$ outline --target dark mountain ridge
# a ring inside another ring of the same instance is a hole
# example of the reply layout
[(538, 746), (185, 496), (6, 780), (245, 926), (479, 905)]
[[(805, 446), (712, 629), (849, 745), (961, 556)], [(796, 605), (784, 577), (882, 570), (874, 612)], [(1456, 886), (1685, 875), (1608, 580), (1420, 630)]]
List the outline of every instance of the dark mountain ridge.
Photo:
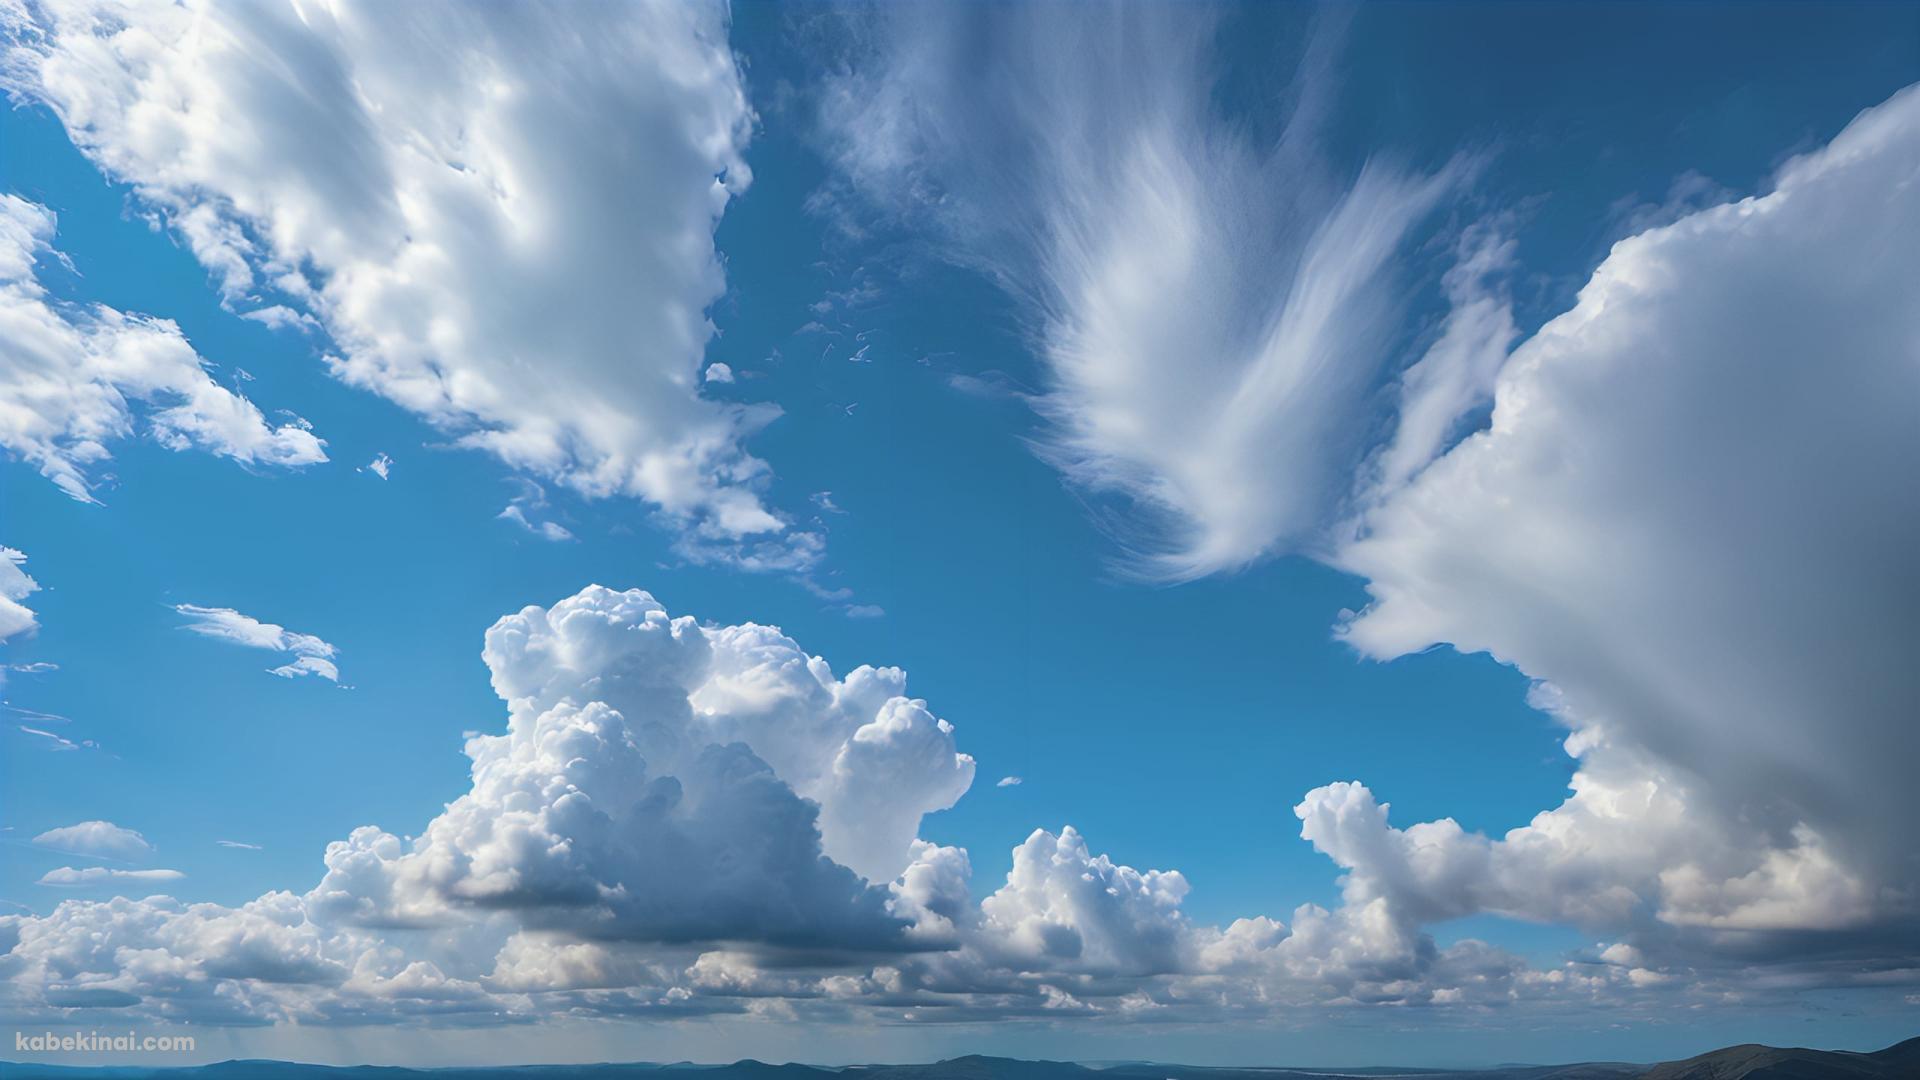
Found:
[(1209, 1067), (1140, 1062), (1104, 1064), (1097, 1067), (1073, 1062), (1033, 1061), (972, 1055), (929, 1064), (826, 1067), (745, 1060), (719, 1065), (641, 1063), (491, 1067), (412, 1068), (391, 1066), (329, 1066), (273, 1061), (241, 1060), (179, 1067), (66, 1065), (0, 1062), (0, 1080), (670, 1080), (673, 1073), (699, 1072), (702, 1080), (1328, 1080), (1332, 1078), (1432, 1080), (1920, 1080), (1920, 1037), (1871, 1053), (1771, 1047), (1755, 1044), (1728, 1047), (1684, 1060), (1651, 1065), (1615, 1062), (1590, 1062), (1556, 1065), (1505, 1065), (1482, 1069), (1387, 1067), (1325, 1068), (1281, 1067)]

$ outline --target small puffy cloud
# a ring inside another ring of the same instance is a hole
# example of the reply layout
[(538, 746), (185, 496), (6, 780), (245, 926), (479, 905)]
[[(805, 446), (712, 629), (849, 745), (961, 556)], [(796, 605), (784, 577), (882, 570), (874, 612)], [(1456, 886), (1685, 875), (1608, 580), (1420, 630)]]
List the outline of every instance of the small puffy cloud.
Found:
[(868, 619), (885, 617), (886, 612), (882, 606), (873, 604), (849, 604), (843, 610), (847, 617), (857, 619)]
[(78, 500), (92, 501), (89, 469), (110, 457), (109, 445), (140, 430), (171, 450), (200, 449), (247, 464), (295, 467), (326, 461), (323, 442), (300, 424), (270, 425), (251, 401), (216, 383), (174, 322), (121, 312), (103, 305), (64, 304), (51, 299), (36, 274), (36, 259), (63, 259), (51, 246), (56, 221), (50, 210), (12, 195), (0, 194), (0, 399), (10, 404), (0, 415), (0, 444)]
[(735, 376), (731, 367), (723, 362), (715, 362), (708, 365), (704, 374), (704, 381), (710, 383), (729, 384), (735, 382)]
[(273, 674), (286, 678), (314, 675), (338, 683), (338, 671), (333, 659), (337, 654), (336, 647), (317, 636), (289, 631), (280, 625), (261, 621), (230, 608), (216, 608), (190, 604), (177, 604), (174, 609), (189, 620), (182, 628), (197, 634), (243, 646), (292, 654), (287, 663), (269, 670)]
[(536, 537), (553, 542), (562, 542), (574, 539), (574, 533), (558, 523), (547, 519), (536, 520), (528, 514), (528, 504), (516, 499), (496, 515), (498, 519), (510, 522)]
[(153, 849), (141, 833), (101, 820), (92, 820), (48, 830), (34, 837), (33, 844), (67, 853), (130, 860), (152, 855)]
[(285, 305), (277, 304), (240, 313), (242, 319), (258, 322), (272, 330), (295, 329), (306, 330), (319, 328), (318, 320), (308, 313), (297, 311)]
[(1004, 788), (1022, 785), (1023, 781), (1021, 777), (1013, 775), (1004, 776), (996, 783), (996, 787)]
[(34, 612), (20, 602), (39, 589), (38, 584), (21, 568), (27, 556), (16, 549), (0, 546), (0, 643), (12, 636), (34, 630), (38, 625)]
[(545, 489), (533, 481), (523, 480), (518, 483), (518, 492), (496, 517), (516, 525), (530, 534), (552, 542), (561, 542), (574, 539), (574, 533), (547, 517), (549, 506)]
[(383, 480), (388, 479), (393, 462), (389, 455), (383, 452), (378, 454), (367, 465), (360, 467), (360, 471), (368, 472)]
[(179, 880), (185, 877), (184, 873), (170, 869), (127, 869), (100, 867), (83, 868), (63, 867), (48, 871), (37, 881), (38, 885), (53, 887), (86, 887), (131, 884), (157, 884)]

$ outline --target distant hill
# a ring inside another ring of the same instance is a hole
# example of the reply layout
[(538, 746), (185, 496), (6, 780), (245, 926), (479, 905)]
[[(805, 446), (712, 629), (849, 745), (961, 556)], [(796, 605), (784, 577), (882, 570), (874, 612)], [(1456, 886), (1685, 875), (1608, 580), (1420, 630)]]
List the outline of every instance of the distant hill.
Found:
[(1288, 1067), (1224, 1068), (1131, 1062), (1098, 1065), (974, 1056), (921, 1065), (872, 1065), (831, 1068), (747, 1060), (721, 1065), (662, 1065), (650, 1063), (418, 1069), (374, 1066), (335, 1067), (272, 1061), (230, 1061), (192, 1067), (111, 1067), (0, 1063), (0, 1080), (675, 1080), (697, 1071), (700, 1080), (1331, 1080), (1336, 1077), (1357, 1080), (1769, 1080), (1920, 1080), (1920, 1037), (1871, 1053), (1769, 1047), (1755, 1044), (1730, 1047), (1682, 1061), (1653, 1065), (1595, 1061), (1561, 1065), (1513, 1065), (1474, 1070), (1386, 1067), (1327, 1069)]
[(1913, 1080), (1920, 1077), (1920, 1038), (1913, 1038), (1872, 1054), (1800, 1048), (1776, 1048), (1753, 1043), (1725, 1048), (1682, 1061), (1661, 1064), (1645, 1072), (1643, 1080)]

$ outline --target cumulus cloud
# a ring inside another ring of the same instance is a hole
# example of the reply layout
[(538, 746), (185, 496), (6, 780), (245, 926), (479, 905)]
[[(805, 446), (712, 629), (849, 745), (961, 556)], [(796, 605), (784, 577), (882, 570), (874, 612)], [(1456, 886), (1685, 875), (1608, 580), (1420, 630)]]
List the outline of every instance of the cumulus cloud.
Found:
[(899, 670), (859, 667), (842, 679), (774, 628), (752, 625), (711, 628), (668, 615), (648, 594), (593, 587), (548, 609), (528, 607), (489, 630), (484, 655), (511, 717), (505, 734), (472, 737), (473, 787), (410, 842), (369, 827), (328, 848), (326, 876), (306, 901), (328, 919), (370, 926), (417, 925), (513, 910), (529, 928), (610, 942), (746, 941), (778, 946), (871, 949), (904, 947), (904, 921), (888, 912), (885, 886), (907, 866), (921, 815), (951, 805), (972, 781), (973, 762), (955, 749), (953, 729), (906, 695)]
[(333, 659), (337, 654), (337, 647), (314, 635), (292, 632), (277, 624), (263, 622), (230, 608), (215, 608), (192, 604), (177, 604), (174, 609), (189, 620), (181, 628), (194, 633), (243, 646), (291, 654), (288, 662), (268, 672), (286, 678), (313, 675), (338, 683), (339, 672)]
[[(46, 916), (0, 916), (0, 1006), (34, 1023), (106, 1006), (131, 1016), (210, 1024), (472, 1022), (477, 1018), (695, 1016), (768, 1010), (821, 1022), (866, 1018), (971, 1021), (1024, 1017), (1259, 1018), (1291, 1006), (1482, 1004), (1671, 992), (1640, 962), (1538, 969), (1475, 941), (1440, 949), (1419, 925), (1445, 912), (1403, 904), (1404, 891), (1351, 884), (1341, 908), (1298, 907), (1289, 922), (1255, 915), (1222, 928), (1196, 924), (1181, 910), (1189, 885), (1177, 870), (1137, 869), (1094, 850), (1076, 829), (1036, 830), (1014, 850), (1006, 881), (976, 901), (968, 852), (918, 838), (922, 817), (953, 804), (973, 781), (974, 763), (896, 669), (859, 667), (841, 676), (774, 627), (705, 625), (669, 614), (648, 593), (591, 587), (548, 607), (527, 607), (491, 627), (482, 653), (508, 715), (503, 732), (470, 735), (471, 786), (411, 838), (368, 825), (326, 848), (323, 878), (305, 893), (273, 892), (237, 908), (154, 897), (64, 902)], [(1349, 791), (1350, 822), (1308, 826), (1309, 837), (1344, 864), (1383, 833), (1385, 809)], [(47, 885), (147, 888), (173, 872), (59, 869)], [(280, 642), (285, 631), (227, 620), (236, 639)]]
[(1390, 264), (1411, 232), (1463, 173), (1458, 166), (1421, 176), (1379, 159), (1346, 176), (1329, 166), (1317, 147), (1329, 41), (1317, 40), (1302, 63), (1284, 133), (1263, 143), (1218, 109), (1213, 92), (1215, 16), (1189, 6), (1106, 5), (1083, 8), (961, 6), (937, 12), (896, 12), (859, 32), (847, 74), (828, 86), (821, 114), (848, 185), (897, 218), (931, 217), (949, 258), (984, 269), (1030, 306), (1052, 385), (1034, 403), (1053, 424), (1044, 455), (1084, 488), (1128, 500), (1133, 569), (1157, 579), (1185, 579), (1239, 567), (1271, 552), (1318, 539), (1366, 449), (1367, 399), (1393, 355), (1387, 338), (1399, 292)]
[[(1397, 829), (1365, 786), (1332, 784), (1300, 804), (1303, 834), (1348, 871), (1344, 907), (1296, 918), (1289, 941), (1339, 937), (1380, 972), (1438, 970), (1423, 926), (1480, 911), (1576, 924), (1639, 949), (1638, 983), (1652, 986), (1660, 963), (1822, 965), (1848, 956), (1885, 971), (1912, 969), (1920, 946), (1908, 926), (1920, 895), (1912, 829), (1920, 807), (1902, 769), (1920, 752), (1920, 687), (1905, 644), (1920, 638), (1912, 566), (1920, 502), (1886, 470), (1920, 458), (1910, 406), (1916, 394), (1915, 248), (1920, 89), (1864, 113), (1825, 148), (1784, 165), (1767, 193), (1733, 202), (1697, 184), (1611, 251), (1571, 309), (1522, 343), (1505, 288), (1515, 251), (1499, 216), (1461, 231), (1441, 288), (1449, 309), (1425, 355), (1387, 384), (1382, 327), (1398, 293), (1387, 266), (1467, 163), (1422, 178), (1377, 163), (1345, 179), (1330, 174), (1313, 148), (1325, 53), (1309, 48), (1285, 133), (1264, 149), (1213, 114), (1205, 58), (1217, 26), (1146, 9), (1079, 11), (1071, 26), (1044, 10), (981, 9), (855, 26), (846, 73), (828, 88), (821, 114), (848, 187), (899, 221), (928, 214), (947, 257), (985, 270), (1030, 306), (1053, 381), (1039, 406), (1056, 425), (1049, 458), (1091, 490), (1120, 492), (1158, 532), (1125, 534), (1147, 575), (1179, 579), (1236, 567), (1275, 550), (1301, 546), (1365, 580), (1373, 602), (1341, 631), (1363, 653), (1383, 659), (1441, 644), (1489, 653), (1538, 679), (1534, 703), (1571, 730), (1566, 749), (1580, 764), (1567, 802), (1499, 839), (1437, 821)], [(1384, 387), (1398, 406), (1382, 440), (1360, 399)], [(1488, 429), (1458, 440), (1490, 402)], [(849, 189), (830, 187), (819, 202), (835, 210)]]
[(215, 382), (201, 359), (173, 322), (121, 312), (106, 306), (61, 303), (51, 298), (37, 276), (36, 259), (64, 260), (52, 246), (56, 218), (48, 209), (9, 194), (0, 194), (0, 396), (9, 406), (0, 412), (0, 444), (78, 500), (93, 501), (88, 470), (108, 458), (110, 442), (133, 436), (138, 429), (172, 450), (197, 448), (247, 464), (295, 467), (326, 461), (323, 442), (300, 424), (270, 426), (254, 403)]
[(39, 589), (39, 585), (21, 568), (27, 558), (24, 553), (12, 548), (0, 546), (0, 643), (13, 636), (34, 630), (38, 625), (35, 613), (20, 602)]
[(1177, 909), (1190, 887), (1181, 873), (1152, 870), (1143, 873), (1090, 852), (1084, 839), (1069, 826), (1057, 835), (1038, 829), (1014, 851), (1014, 863), (1004, 886), (982, 901), (983, 929), (999, 955), (1020, 969), (1044, 971), (1089, 971), (1105, 974), (1156, 974), (1181, 970), (1186, 924)]
[(704, 381), (710, 383), (729, 384), (735, 382), (735, 376), (731, 366), (723, 362), (715, 362), (708, 365), (704, 374)]
[(387, 480), (390, 475), (392, 460), (386, 453), (380, 452), (366, 465), (361, 467), (360, 471), (369, 472), (383, 480)]
[(101, 820), (92, 820), (48, 830), (34, 837), (31, 843), (67, 853), (122, 859), (137, 859), (152, 854), (154, 850), (141, 833)]
[(1711, 962), (1711, 954), (1814, 963), (1847, 953), (1868, 967), (1912, 968), (1920, 951), (1910, 927), (1920, 890), (1913, 829), (1920, 803), (1907, 766), (1920, 756), (1920, 683), (1908, 647), (1920, 637), (1912, 551), (1920, 547), (1920, 490), (1888, 474), (1919, 458), (1920, 318), (1910, 283), (1920, 277), (1920, 194), (1920, 89), (1910, 88), (1858, 117), (1826, 147), (1786, 163), (1767, 193), (1695, 211), (1617, 243), (1570, 309), (1516, 348), (1495, 383), (1492, 421), (1367, 512), (1337, 561), (1365, 578), (1372, 601), (1343, 631), (1359, 650), (1382, 659), (1440, 644), (1492, 654), (1539, 680), (1535, 702), (1571, 729), (1566, 748), (1580, 763), (1569, 800), (1498, 840), (1465, 833), (1448, 820), (1393, 830), (1369, 791), (1338, 785), (1311, 793), (1300, 809), (1308, 838), (1351, 871), (1348, 888), (1424, 919), (1494, 910), (1624, 934), (1649, 962)]
[(739, 443), (775, 413), (699, 397), (700, 360), (712, 329), (704, 310), (725, 288), (711, 235), (720, 215), (750, 179), (741, 155), (752, 122), (721, 3), (641, 3), (569, 8), (565, 18), (524, 6), (360, 3), (327, 6), (139, 0), (62, 0), (8, 9), (7, 85), (17, 97), (51, 108), (82, 152), (162, 217), (213, 274), (228, 303), (272, 324), (316, 318), (338, 350), (327, 362), (337, 378), (384, 395), (512, 465), (591, 495), (635, 494), (716, 539), (777, 534), (784, 526), (755, 493), (768, 473)]

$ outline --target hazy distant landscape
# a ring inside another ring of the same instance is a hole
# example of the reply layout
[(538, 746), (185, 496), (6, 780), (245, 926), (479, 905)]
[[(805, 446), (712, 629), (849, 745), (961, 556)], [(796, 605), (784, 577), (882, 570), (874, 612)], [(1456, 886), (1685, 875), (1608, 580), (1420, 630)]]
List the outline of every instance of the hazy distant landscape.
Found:
[(652, 1063), (415, 1069), (366, 1065), (341, 1067), (269, 1061), (231, 1061), (181, 1068), (71, 1066), (0, 1063), (0, 1078), (7, 1080), (342, 1080), (604, 1080), (698, 1073), (700, 1080), (819, 1080), (830, 1076), (863, 1080), (1284, 1080), (1296, 1077), (1419, 1077), (1425, 1080), (1785, 1080), (1907, 1080), (1920, 1076), (1920, 1036), (1872, 1053), (1770, 1047), (1750, 1044), (1724, 1048), (1681, 1061), (1661, 1063), (1589, 1062), (1547, 1065), (1515, 1064), (1476, 1069), (1393, 1067), (1204, 1067), (1145, 1062), (1092, 1065), (1077, 1063), (970, 1056), (921, 1065), (870, 1065), (835, 1068), (745, 1060), (728, 1064)]

